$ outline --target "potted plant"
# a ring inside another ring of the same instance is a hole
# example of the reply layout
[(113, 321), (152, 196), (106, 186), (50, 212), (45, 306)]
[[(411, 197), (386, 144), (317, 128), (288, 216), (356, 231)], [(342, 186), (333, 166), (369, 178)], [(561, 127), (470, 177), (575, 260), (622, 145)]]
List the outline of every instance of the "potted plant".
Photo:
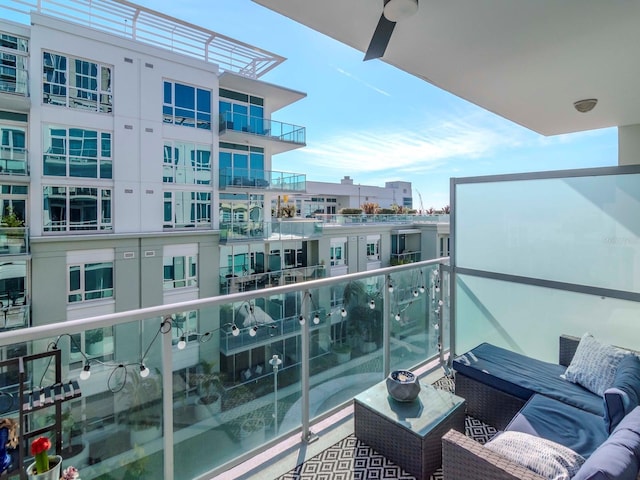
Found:
[(104, 332), (102, 328), (87, 330), (85, 333), (85, 341), (87, 354), (92, 355), (99, 355), (103, 354), (104, 350), (103, 348)]
[(258, 413), (252, 413), (242, 420), (240, 424), (240, 430), (239, 435), (242, 448), (246, 451), (256, 447), (264, 443), (266, 438), (266, 429), (264, 419)]
[[(89, 457), (89, 443), (82, 438), (82, 431), (78, 426), (71, 408), (64, 411), (61, 415), (61, 422), (60, 426), (62, 435), (62, 447), (61, 454), (65, 459), (65, 463), (69, 463), (82, 466), (88, 463)], [(55, 415), (49, 415), (45, 418), (48, 424), (56, 422)]]
[(9, 228), (6, 232), (7, 243), (10, 253), (19, 253), (24, 245), (24, 220), (20, 219), (11, 206), (6, 209), (6, 214), (2, 217), (1, 222), (2, 226)]
[(190, 377), (191, 386), (197, 386), (197, 395), (195, 413), (196, 419), (200, 421), (210, 417), (213, 414), (219, 413), (221, 408), (221, 399), (222, 381), (219, 372), (214, 371), (215, 362), (201, 361), (197, 367), (197, 373)]
[(337, 343), (332, 346), (332, 350), (336, 356), (337, 363), (345, 363), (351, 359), (351, 355), (352, 349), (351, 345), (343, 342), (344, 343)]
[(132, 446), (144, 444), (161, 436), (162, 413), (161, 392), (161, 386), (157, 373), (153, 373), (146, 377), (142, 377), (136, 374), (128, 375), (127, 380), (121, 392), (121, 404), (123, 408), (123, 420), (130, 429), (130, 439)]
[(34, 455), (34, 462), (27, 467), (27, 475), (30, 480), (59, 480), (60, 476), (62, 457), (58, 455), (53, 456), (49, 456), (48, 451), (51, 446), (50, 440), (46, 437), (37, 437), (31, 444), (31, 454)]

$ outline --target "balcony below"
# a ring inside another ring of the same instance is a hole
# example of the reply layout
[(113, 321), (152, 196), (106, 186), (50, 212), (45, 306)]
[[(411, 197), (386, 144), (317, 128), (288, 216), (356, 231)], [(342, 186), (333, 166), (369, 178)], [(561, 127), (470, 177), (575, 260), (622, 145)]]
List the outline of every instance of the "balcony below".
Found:
[(262, 169), (234, 168), (227, 167), (220, 169), (220, 177), (219, 184), (220, 190), (229, 191), (265, 190), (283, 192), (306, 192), (306, 174), (275, 171), (270, 171)]
[(0, 227), (0, 256), (19, 255), (26, 255), (30, 253), (29, 242), (28, 228), (24, 227)]
[(273, 154), (289, 151), (306, 145), (306, 128), (304, 127), (273, 120), (228, 112), (219, 116), (219, 134), (222, 141), (233, 143), (245, 143), (249, 140), (253, 144), (260, 146), (269, 146)]
[(221, 243), (233, 241), (262, 240), (310, 239), (322, 235), (322, 224), (315, 221), (288, 221), (285, 220), (272, 222), (262, 221), (220, 222), (220, 239)]

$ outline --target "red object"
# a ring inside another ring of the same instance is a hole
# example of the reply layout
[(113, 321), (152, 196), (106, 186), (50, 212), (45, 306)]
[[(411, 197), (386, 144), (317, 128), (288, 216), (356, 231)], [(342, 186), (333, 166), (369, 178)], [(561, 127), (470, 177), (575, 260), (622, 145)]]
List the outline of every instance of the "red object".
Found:
[(45, 437), (40, 437), (32, 442), (31, 447), (31, 455), (37, 455), (50, 449), (51, 443), (49, 439)]

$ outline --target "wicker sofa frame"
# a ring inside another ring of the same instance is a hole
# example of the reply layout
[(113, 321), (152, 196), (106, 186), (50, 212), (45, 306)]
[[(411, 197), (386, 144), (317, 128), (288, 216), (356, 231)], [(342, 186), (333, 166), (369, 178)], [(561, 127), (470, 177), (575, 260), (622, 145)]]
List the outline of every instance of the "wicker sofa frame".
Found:
[[(484, 447), (479, 443), (459, 432), (450, 429), (442, 439), (443, 479), (448, 480), (545, 480), (544, 478), (529, 470)], [(526, 402), (518, 398), (473, 380), (456, 372), (455, 386), (457, 394), (467, 400), (467, 414), (478, 418), (500, 429), (504, 428)], [(559, 364), (568, 366), (576, 351), (580, 338), (563, 334), (559, 339)]]

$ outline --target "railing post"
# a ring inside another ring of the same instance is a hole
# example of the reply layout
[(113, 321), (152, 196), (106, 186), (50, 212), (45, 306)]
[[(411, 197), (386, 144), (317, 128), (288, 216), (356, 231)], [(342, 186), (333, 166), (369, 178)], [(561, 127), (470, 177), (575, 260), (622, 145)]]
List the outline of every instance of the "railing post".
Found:
[(390, 356), (391, 352), (390, 345), (391, 326), (390, 325), (390, 313), (391, 303), (390, 305), (391, 294), (389, 290), (391, 285), (391, 279), (390, 275), (387, 275), (384, 283), (383, 296), (383, 371), (385, 379), (389, 375), (391, 362)]
[(162, 387), (164, 430), (163, 442), (164, 450), (164, 479), (171, 480), (174, 478), (174, 449), (173, 426), (173, 386), (172, 363), (172, 335), (170, 334), (160, 335), (162, 342)]
[(300, 314), (306, 319), (301, 329), (301, 354), (302, 358), (301, 369), (301, 409), (302, 435), (301, 437), (303, 442), (310, 443), (318, 439), (316, 435), (310, 431), (310, 353), (309, 345), (310, 341), (310, 324), (311, 320), (310, 315), (312, 300), (310, 291), (306, 288), (303, 295), (302, 308)]

